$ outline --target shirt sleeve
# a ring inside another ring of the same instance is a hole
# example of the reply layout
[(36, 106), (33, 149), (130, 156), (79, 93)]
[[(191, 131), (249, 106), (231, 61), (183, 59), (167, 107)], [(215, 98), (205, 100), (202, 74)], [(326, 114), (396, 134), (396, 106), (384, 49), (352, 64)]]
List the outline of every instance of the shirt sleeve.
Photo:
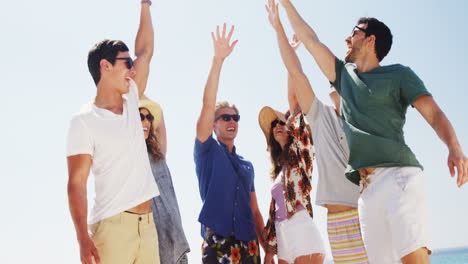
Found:
[(94, 146), (92, 138), (89, 132), (80, 116), (75, 116), (71, 120), (67, 138), (66, 149), (67, 157), (80, 154), (88, 154), (92, 156), (94, 151)]
[(129, 92), (123, 96), (126, 96), (129, 106), (129, 109), (137, 109), (138, 111), (139, 104), (139, 100), (138, 89), (136, 83), (132, 80), (130, 80), (130, 83)]
[(205, 142), (203, 142), (203, 143), (198, 140), (198, 138), (195, 139), (194, 154), (194, 158), (196, 162), (202, 158), (208, 153), (214, 143), (215, 144), (217, 143), (211, 134)]
[[(313, 152), (311, 138), (311, 133), (309, 129), (309, 125), (305, 121), (304, 115), (300, 109), (288, 120), (290, 134), (294, 139), (293, 143), (290, 145), (290, 149), (289, 151), (290, 155), (295, 156), (295, 158), (293, 158), (297, 164), (299, 169), (303, 169), (310, 179), (312, 172), (312, 161), (314, 153)], [(288, 166), (288, 169), (293, 169), (291, 168), (295, 166)]]
[(309, 123), (309, 124), (313, 124), (319, 121), (319, 120), (321, 116), (321, 112), (323, 107), (323, 104), (316, 96), (313, 100), (308, 113), (307, 112), (306, 118)]
[(335, 58), (335, 68), (336, 78), (334, 82), (332, 83), (331, 83), (335, 88), (338, 93), (341, 94), (341, 77), (344, 67), (345, 63), (341, 60), (336, 57)]
[(290, 131), (290, 135), (294, 137), (294, 139), (300, 141), (304, 139), (303, 137), (309, 135), (309, 131), (306, 128), (306, 124), (304, 121), (304, 116), (302, 112), (302, 110), (298, 109), (294, 114), (290, 116), (287, 122), (289, 131)]
[(412, 105), (416, 99), (423, 95), (427, 95), (432, 96), (432, 95), (426, 88), (422, 80), (408, 67), (406, 67), (401, 82), (400, 91), (402, 101), (407, 105)]

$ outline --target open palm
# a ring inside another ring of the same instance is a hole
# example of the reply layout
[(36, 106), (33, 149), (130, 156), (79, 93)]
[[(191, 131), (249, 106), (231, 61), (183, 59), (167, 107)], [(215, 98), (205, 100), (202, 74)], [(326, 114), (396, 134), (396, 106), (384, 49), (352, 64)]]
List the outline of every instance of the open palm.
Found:
[(268, 17), (269, 21), (275, 30), (281, 25), (280, 18), (279, 19), (278, 4), (274, 2), (276, 1), (274, 0), (268, 0), (268, 4), (266, 5), (265, 5), (268, 15)]
[(219, 25), (217, 26), (216, 31), (216, 36), (214, 32), (211, 32), (211, 34), (215, 51), (215, 57), (223, 60), (232, 53), (233, 50), (238, 41), (239, 40), (236, 40), (231, 43), (231, 38), (234, 31), (234, 26), (231, 26), (231, 28), (229, 32), (226, 37), (226, 23), (224, 23), (223, 26), (222, 32), (220, 35), (220, 30)]

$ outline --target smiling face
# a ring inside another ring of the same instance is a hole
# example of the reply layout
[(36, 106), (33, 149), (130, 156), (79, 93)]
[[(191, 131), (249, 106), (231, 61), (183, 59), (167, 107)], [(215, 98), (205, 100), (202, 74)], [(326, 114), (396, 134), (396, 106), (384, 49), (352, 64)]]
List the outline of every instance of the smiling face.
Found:
[(147, 117), (150, 113), (146, 108), (141, 108), (140, 110), (140, 114), (144, 115), (145, 117), (142, 121), (141, 120), (142, 124), (144, 135), (145, 140), (147, 140), (149, 136), (149, 134), (152, 128), (152, 122), (149, 121)]
[(345, 40), (345, 41), (347, 45), (347, 50), (346, 54), (345, 61), (348, 62), (354, 63), (359, 58), (363, 56), (364, 50), (364, 43), (366, 39), (366, 33), (363, 31), (359, 29), (360, 28), (366, 30), (365, 29), (367, 28), (367, 24), (359, 24), (358, 26), (359, 28), (354, 29), (351, 36), (348, 36)]
[[(224, 143), (229, 141), (233, 141), (237, 135), (238, 129), (238, 122), (234, 121), (231, 117), (229, 121), (226, 121), (222, 118), (220, 118), (214, 122), (214, 126), (213, 129), (219, 141), (223, 142)], [(232, 108), (225, 107), (227, 108), (222, 108), (218, 110), (215, 114), (215, 118), (225, 114), (230, 115), (237, 115), (238, 113)]]
[(125, 52), (118, 52), (115, 62), (113, 65), (109, 63), (110, 67), (106, 74), (102, 73), (103, 79), (105, 75), (108, 78), (112, 84), (112, 87), (116, 90), (121, 94), (125, 94), (129, 92), (130, 83), (130, 79), (134, 78), (135, 72), (133, 65), (131, 68), (128, 67), (129, 65), (127, 61), (122, 58), (131, 58), (128, 51)]
[(285, 123), (284, 122), (277, 119), (276, 118), (271, 124), (272, 133), (275, 140), (280, 144), (283, 149), (287, 142), (288, 141), (289, 135), (287, 132), (287, 128)]

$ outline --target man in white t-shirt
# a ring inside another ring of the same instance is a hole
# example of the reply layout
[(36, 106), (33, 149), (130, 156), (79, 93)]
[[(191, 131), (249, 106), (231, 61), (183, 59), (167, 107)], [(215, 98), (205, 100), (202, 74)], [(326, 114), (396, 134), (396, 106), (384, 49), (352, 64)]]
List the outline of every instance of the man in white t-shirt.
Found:
[[(97, 93), (94, 101), (87, 104), (71, 119), (67, 143), (67, 157), (69, 174), (68, 189), (69, 204), (79, 243), (81, 262), (86, 264), (97, 263), (127, 264), (134, 263), (159, 263), (159, 255), (156, 229), (151, 210), (151, 199), (160, 194), (151, 172), (138, 109), (138, 100), (143, 94), (149, 72), (149, 67), (154, 47), (154, 34), (150, 11), (151, 0), (141, 0), (140, 22), (135, 45), (135, 61), (130, 57), (128, 47), (120, 40), (104, 40), (95, 45), (88, 54), (88, 67), (97, 87)], [(87, 198), (87, 181), (91, 169), (95, 180), (95, 192), (94, 205), (88, 217)]]

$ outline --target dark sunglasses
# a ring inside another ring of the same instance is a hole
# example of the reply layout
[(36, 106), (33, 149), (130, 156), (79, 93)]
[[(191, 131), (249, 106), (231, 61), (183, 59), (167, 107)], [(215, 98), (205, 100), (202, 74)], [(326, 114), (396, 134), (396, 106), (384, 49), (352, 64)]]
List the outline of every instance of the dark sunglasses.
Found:
[(354, 26), (351, 33), (351, 37), (354, 37), (357, 30), (358, 32), (358, 30), (363, 32), (367, 35), (365, 36), (369, 36), (370, 35), (368, 30), (358, 26)]
[(125, 60), (126, 64), (126, 67), (129, 69), (133, 68), (134, 65), (133, 60), (131, 57), (116, 57), (118, 58), (113, 58), (111, 59), (118, 60)]
[(146, 115), (145, 115), (141, 113), (140, 114), (141, 121), (144, 121), (145, 119), (145, 118), (150, 122), (152, 122), (154, 120), (154, 116), (150, 114)]
[(285, 126), (286, 124), (286, 123), (278, 119), (277, 119), (271, 122), (271, 128), (277, 127), (275, 126), (279, 123), (281, 126)]
[(231, 119), (235, 121), (236, 122), (238, 122), (240, 119), (240, 115), (236, 114), (232, 115), (227, 114), (223, 114), (215, 118), (215, 121), (219, 120), (220, 119), (221, 119), (226, 122), (229, 122)]

